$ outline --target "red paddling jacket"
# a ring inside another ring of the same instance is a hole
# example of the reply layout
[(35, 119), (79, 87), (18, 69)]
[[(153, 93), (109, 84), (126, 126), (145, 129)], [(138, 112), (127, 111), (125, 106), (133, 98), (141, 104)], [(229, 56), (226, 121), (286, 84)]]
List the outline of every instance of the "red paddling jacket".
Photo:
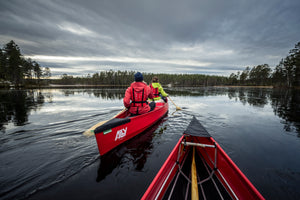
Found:
[(123, 100), (124, 106), (127, 108), (129, 108), (129, 112), (133, 114), (143, 114), (150, 111), (150, 108), (147, 101), (148, 98), (153, 99), (154, 97), (152, 92), (149, 86), (144, 82), (133, 82), (130, 87), (128, 87), (125, 93), (125, 96)]

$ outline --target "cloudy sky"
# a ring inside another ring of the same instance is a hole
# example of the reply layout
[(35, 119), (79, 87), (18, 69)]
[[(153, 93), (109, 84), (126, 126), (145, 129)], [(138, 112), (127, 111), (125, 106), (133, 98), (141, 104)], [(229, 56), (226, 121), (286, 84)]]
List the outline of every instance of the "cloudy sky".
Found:
[(216, 75), (225, 75), (242, 70), (247, 66), (253, 66), (266, 63), (274, 67), (284, 58), (300, 39), (300, 0), (153, 0), (25, 0), (0, 0), (0, 43), (1, 47), (13, 39), (19, 46), (23, 55), (31, 58), (45, 67), (50, 67), (53, 76), (58, 76), (66, 73), (70, 75), (85, 75), (105, 70), (131, 70), (144, 72), (177, 73), (196, 73)]

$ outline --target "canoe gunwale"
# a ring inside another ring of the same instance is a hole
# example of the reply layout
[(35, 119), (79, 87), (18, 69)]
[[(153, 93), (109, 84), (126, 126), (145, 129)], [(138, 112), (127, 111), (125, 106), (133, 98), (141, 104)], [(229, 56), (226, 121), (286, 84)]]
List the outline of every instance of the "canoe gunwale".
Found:
[[(215, 195), (220, 197), (222, 199), (232, 198), (233, 199), (264, 199), (263, 197), (229, 157), (215, 140), (211, 137), (201, 137), (184, 134), (179, 140), (144, 194), (142, 199), (171, 199), (174, 188), (175, 188), (178, 177), (182, 174), (184, 179), (188, 180), (187, 185), (182, 188), (184, 195), (189, 196), (188, 191), (190, 186), (191, 180), (182, 170), (185, 161), (192, 147), (195, 146), (197, 151), (198, 161), (207, 169), (205, 175), (198, 179), (197, 183), (199, 187), (199, 192), (205, 200), (209, 193), (205, 194), (206, 190), (202, 185), (209, 181), (215, 189)], [(229, 176), (233, 176), (234, 180)]]

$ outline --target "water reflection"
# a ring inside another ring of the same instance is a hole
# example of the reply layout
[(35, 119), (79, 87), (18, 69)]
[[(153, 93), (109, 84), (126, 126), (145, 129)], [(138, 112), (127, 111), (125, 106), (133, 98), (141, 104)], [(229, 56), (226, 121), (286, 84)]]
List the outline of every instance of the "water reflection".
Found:
[(13, 91), (0, 91), (0, 131), (5, 131), (5, 127), (4, 125), (9, 123), (10, 122), (14, 123), (17, 126), (21, 126), (25, 124), (28, 120), (28, 116), (31, 110), (36, 110), (41, 108), (44, 102), (45, 97), (44, 96), (40, 90), (25, 90), (27, 91), (20, 90), (17, 90)]
[(63, 89), (62, 91), (65, 96), (68, 96), (78, 94), (84, 94), (93, 95), (96, 97), (104, 99), (119, 99), (119, 100), (124, 98), (124, 96), (126, 88), (124, 89), (107, 88), (105, 89), (67, 89)]
[(294, 127), (298, 133), (298, 137), (300, 137), (300, 91), (298, 90), (274, 90), (271, 96), (272, 102), (271, 100), (271, 104), (275, 114), (276, 115), (283, 119), (284, 127), (285, 130), (289, 132), (289, 131), (293, 131)]
[[(284, 90), (260, 88), (244, 88), (212, 87), (207, 87), (205, 88), (166, 88), (166, 90), (170, 95), (175, 96), (222, 96), (227, 95), (229, 99), (242, 102), (244, 106), (247, 104), (251, 106), (263, 108), (266, 105), (270, 103), (274, 111), (274, 114), (283, 119), (284, 127), (286, 131), (298, 131), (298, 137), (300, 137), (300, 94), (299, 90)], [(2, 90), (0, 93), (0, 131), (5, 131), (5, 125), (11, 122), (16, 126), (22, 126), (28, 122), (28, 116), (31, 110), (36, 110), (42, 107), (46, 98), (50, 104), (52, 100), (51, 90), (16, 90), (12, 91)], [(79, 94), (86, 95), (84, 94), (92, 95), (98, 98), (109, 100), (121, 100), (123, 99), (126, 88), (104, 88), (100, 89), (64, 89), (58, 90), (65, 96), (77, 95)]]
[[(165, 89), (181, 108), (181, 98), (187, 101), (188, 108), (181, 111), (176, 112), (174, 106), (170, 105), (170, 112), (166, 122), (158, 124), (153, 129), (138, 136), (129, 142), (122, 145), (100, 160), (92, 170), (91, 183), (84, 194), (90, 194), (91, 190), (100, 193), (104, 191), (120, 191), (119, 183), (124, 186), (118, 197), (122, 199), (137, 194), (145, 189), (142, 182), (149, 181), (152, 167), (158, 169), (165, 159), (157, 154), (167, 156), (167, 150), (171, 150), (186, 127), (191, 114), (197, 114), (197, 118), (204, 119), (208, 128), (225, 147), (227, 151), (249, 175), (264, 193), (272, 197), (280, 195), (284, 198), (288, 192), (292, 197), (299, 196), (296, 188), (299, 184), (299, 160), (295, 159), (299, 150), (299, 140), (284, 134), (300, 136), (300, 95), (299, 90), (285, 90), (250, 88), (195, 88)], [(116, 114), (121, 104), (125, 89), (58, 89), (36, 90), (0, 90), (0, 164), (0, 199), (22, 199), (51, 186), (56, 185), (55, 193), (58, 188), (66, 188), (57, 183), (63, 182), (77, 174), (82, 177), (75, 188), (71, 180), (71, 191), (81, 191), (81, 184), (87, 181), (85, 173), (80, 175), (80, 171), (100, 159), (94, 138), (86, 138), (81, 134), (89, 127)], [(242, 107), (248, 112), (240, 114), (230, 113)], [(129, 191), (131, 187), (125, 185), (137, 184), (137, 193)], [(68, 194), (68, 190), (62, 189), (60, 200)], [(222, 107), (224, 102), (229, 104), (224, 110), (218, 111)], [(271, 123), (264, 128), (265, 122)], [(2, 134), (6, 127), (7, 134)], [(98, 192), (100, 184), (102, 191)], [(279, 188), (274, 194), (274, 188)], [(248, 158), (255, 161), (250, 163)], [(235, 121), (238, 117), (239, 125)], [(246, 121), (253, 119), (253, 123)], [(278, 124), (280, 119), (283, 125)], [(45, 196), (50, 197), (46, 191)], [(166, 132), (164, 126), (168, 127)]]
[(228, 97), (231, 99), (235, 98), (236, 100), (241, 102), (245, 105), (247, 103), (252, 106), (259, 107), (263, 107), (270, 102), (273, 109), (275, 115), (283, 119), (282, 123), (284, 124), (284, 130), (288, 132), (295, 131), (298, 133), (298, 137), (300, 137), (300, 91), (298, 90), (271, 89), (250, 89), (240, 88), (237, 90), (228, 90)]
[(252, 106), (260, 107), (264, 107), (268, 102), (270, 98), (269, 98), (272, 91), (273, 90), (264, 89), (260, 88), (252, 89), (243, 88), (240, 88), (236, 89), (232, 89), (228, 90), (228, 95), (229, 99), (231, 99), (235, 98), (235, 99), (240, 101), (241, 102), (245, 105), (247, 103)]
[(125, 168), (133, 167), (135, 171), (142, 171), (147, 160), (148, 155), (152, 153), (153, 144), (152, 143), (153, 136), (162, 134), (166, 127), (156, 130), (160, 124), (161, 124), (166, 120), (164, 118), (143, 133), (137, 136), (129, 141), (122, 144), (108, 153), (101, 157), (100, 164), (98, 170), (98, 174), (96, 180), (97, 182), (101, 182), (103, 180), (117, 168), (119, 167), (122, 168), (127, 167)]

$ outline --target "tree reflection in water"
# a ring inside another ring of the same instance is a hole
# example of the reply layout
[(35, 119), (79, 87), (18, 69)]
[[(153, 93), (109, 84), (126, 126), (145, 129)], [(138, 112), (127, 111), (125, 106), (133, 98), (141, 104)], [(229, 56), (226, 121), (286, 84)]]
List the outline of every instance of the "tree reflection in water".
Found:
[(68, 96), (82, 93), (90, 95), (93, 95), (98, 98), (105, 99), (112, 99), (110, 100), (118, 99), (120, 100), (124, 98), (125, 91), (127, 88), (122, 89), (122, 88), (117, 89), (115, 88), (104, 88), (100, 89), (63, 89), (62, 91), (66, 97), (67, 96)]
[(291, 131), (295, 128), (298, 134), (298, 137), (300, 137), (300, 91), (298, 90), (275, 90), (272, 92), (271, 99), (271, 104), (275, 114), (276, 115), (283, 119), (284, 127), (284, 128), (287, 132)]
[[(272, 107), (275, 115), (279, 116), (283, 121), (285, 131), (291, 131), (296, 130), (300, 138), (300, 91), (298, 90), (262, 88), (245, 88), (243, 87), (239, 88), (217, 87), (206, 87), (204, 88), (166, 88), (166, 91), (173, 96), (211, 96), (228, 95), (229, 99), (234, 99), (243, 103), (243, 105), (249, 104), (250, 106), (259, 107), (263, 107), (269, 103)], [(51, 103), (52, 99), (51, 90), (0, 90), (0, 131), (5, 131), (5, 125), (9, 123), (14, 123), (15, 126), (21, 126), (27, 123), (29, 114), (31, 110), (36, 110), (42, 107), (46, 97)], [(66, 96), (81, 94), (93, 95), (98, 98), (110, 100), (115, 100), (113, 99), (121, 100), (123, 99), (126, 88), (99, 88), (97, 89), (61, 89), (60, 91)]]
[(248, 103), (250, 106), (262, 108), (269, 103), (272, 107), (275, 115), (283, 119), (282, 123), (284, 124), (284, 130), (288, 132), (295, 130), (298, 133), (297, 136), (300, 137), (300, 90), (284, 89), (260, 88), (251, 88), (239, 87), (235, 88), (225, 87), (207, 87), (205, 88), (185, 88), (177, 89), (167, 92), (170, 94), (181, 96), (209, 96), (228, 95), (229, 99), (234, 99), (235, 101), (239, 101), (245, 105)]
[(39, 90), (13, 90), (11, 91), (0, 91), (0, 131), (5, 131), (5, 124), (12, 123), (17, 126), (21, 126), (25, 124), (28, 120), (28, 116), (31, 110), (37, 110), (41, 108), (44, 103), (44, 94)]
[(235, 98), (240, 101), (245, 105), (247, 103), (252, 106), (259, 107), (263, 107), (270, 102), (270, 104), (272, 107), (275, 115), (283, 119), (282, 123), (284, 124), (284, 131), (290, 132), (295, 130), (299, 134), (296, 136), (300, 137), (300, 90), (282, 89), (256, 89), (258, 88), (250, 89), (241, 88), (237, 90), (228, 90), (228, 96), (230, 99)]

